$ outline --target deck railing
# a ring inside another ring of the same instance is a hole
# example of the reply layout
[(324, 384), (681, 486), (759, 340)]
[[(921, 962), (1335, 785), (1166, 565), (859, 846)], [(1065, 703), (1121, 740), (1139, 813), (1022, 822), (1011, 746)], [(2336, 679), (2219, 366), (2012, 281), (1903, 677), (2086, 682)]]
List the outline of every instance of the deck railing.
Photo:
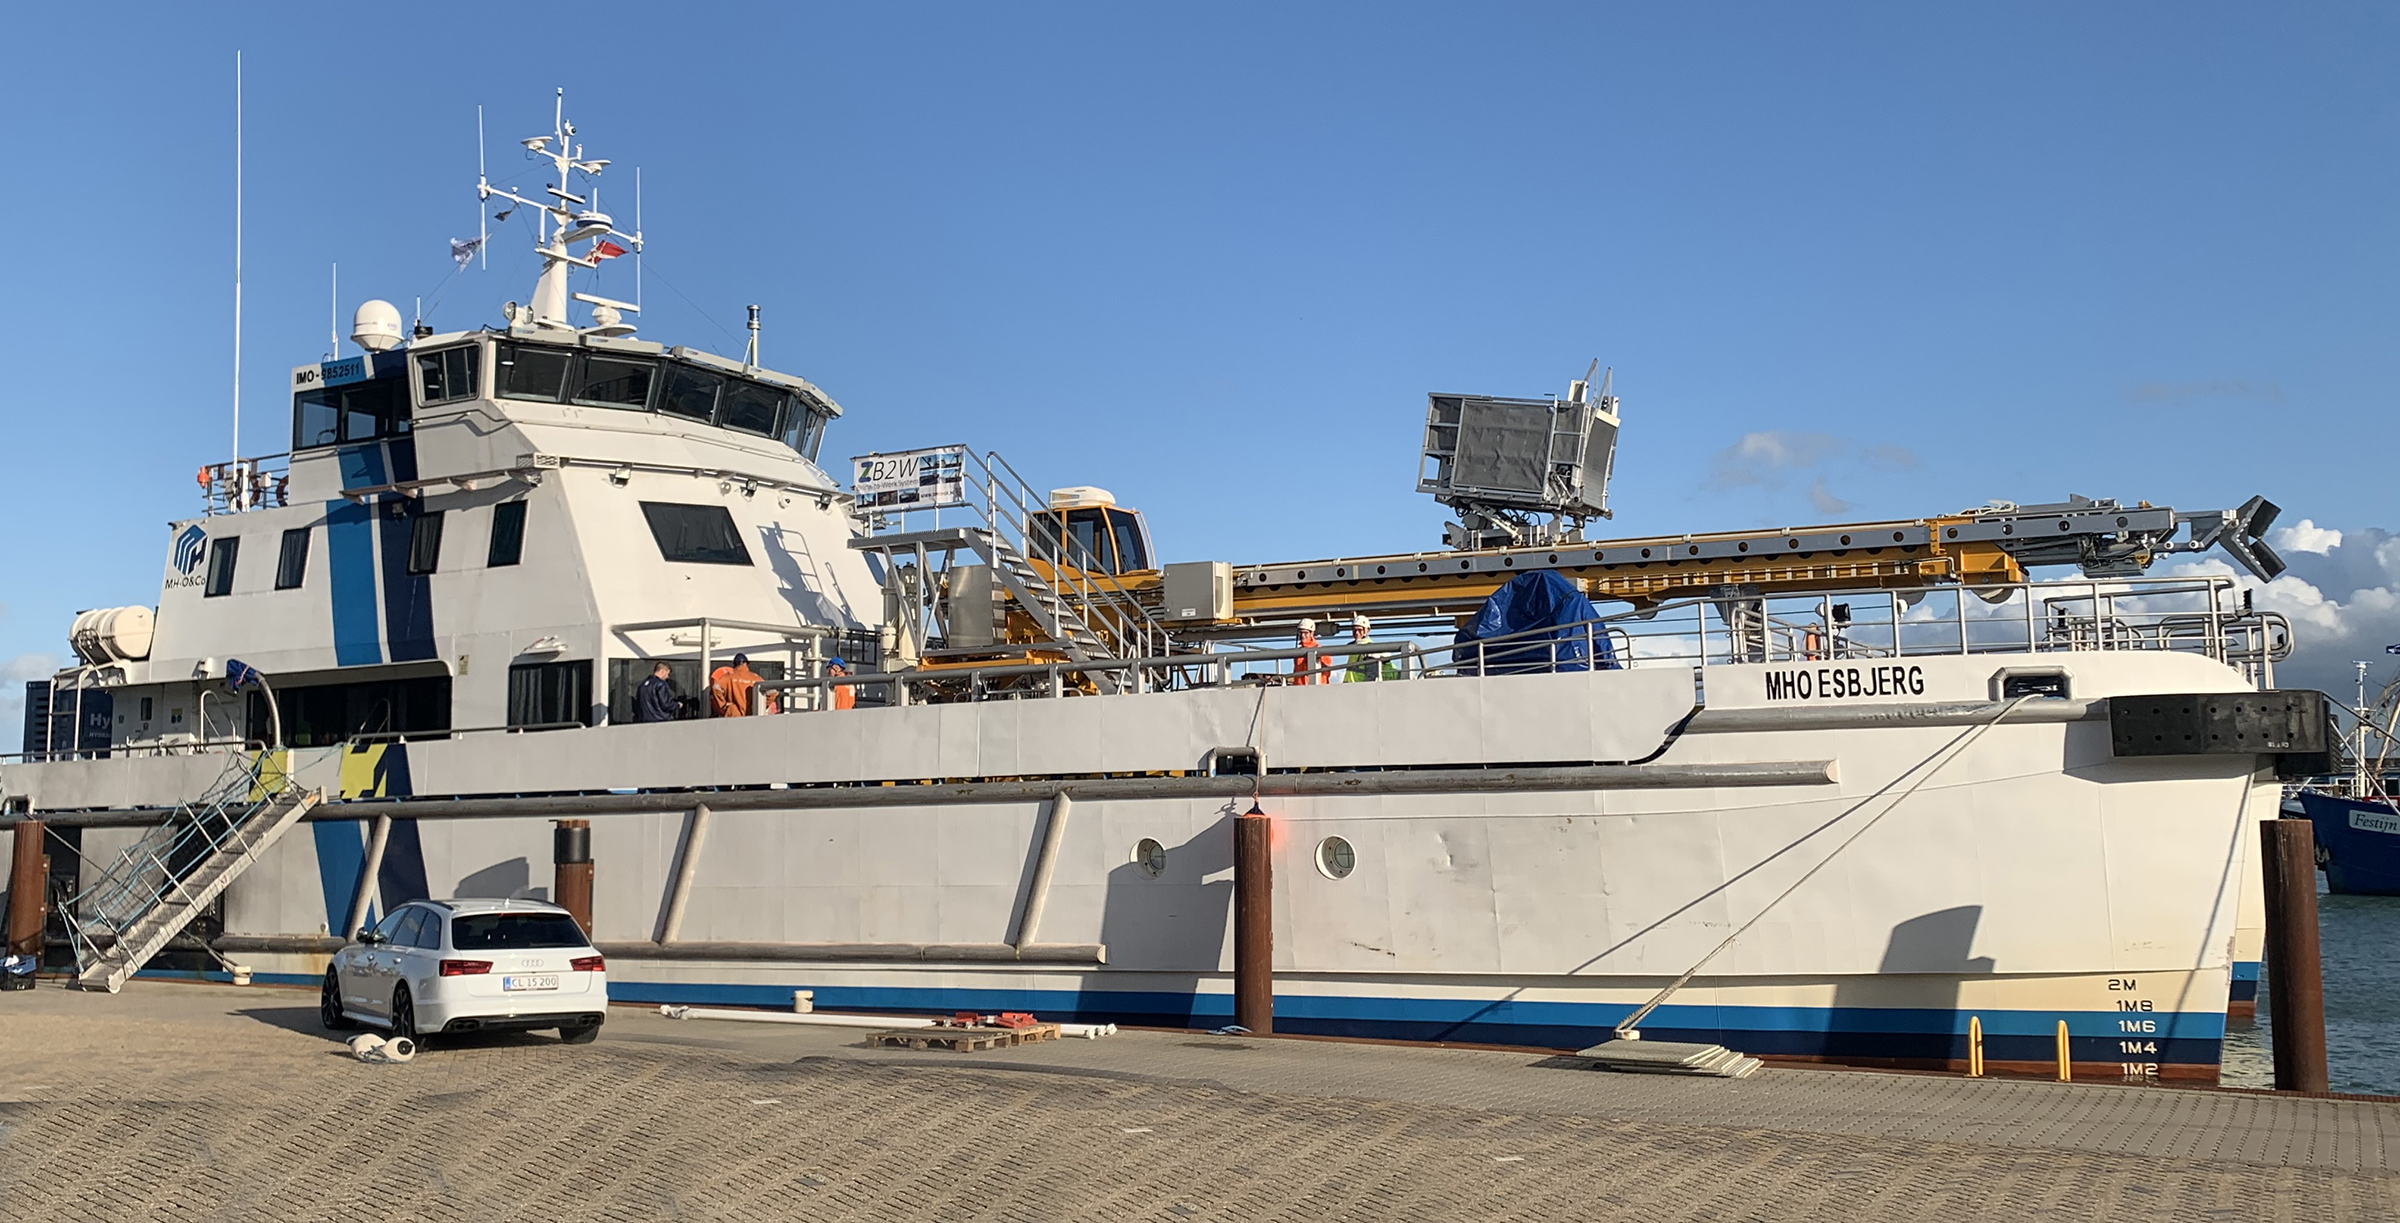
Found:
[(1209, 651), (1095, 661), (1063, 660), (947, 667), (833, 678), (801, 677), (760, 684), (761, 691), (790, 694), (776, 703), (784, 713), (828, 708), (832, 688), (849, 686), (895, 704), (1059, 697), (1093, 692), (1096, 672), (1120, 677), (1122, 691), (1145, 692), (1232, 685), (1424, 680), (1443, 677), (1662, 666), (1688, 667), (1944, 656), (2160, 650), (2196, 654), (2239, 668), (2259, 688), (2273, 686), (2273, 666), (2291, 653), (2290, 626), (2283, 616), (2241, 605), (2232, 579), (2206, 576), (1995, 585), (1907, 591), (1868, 590), (1801, 595), (1700, 597), (1477, 641), (1459, 642), (1436, 631), (1450, 622), (1403, 623), (1392, 640), (1297, 646), (1236, 641)]

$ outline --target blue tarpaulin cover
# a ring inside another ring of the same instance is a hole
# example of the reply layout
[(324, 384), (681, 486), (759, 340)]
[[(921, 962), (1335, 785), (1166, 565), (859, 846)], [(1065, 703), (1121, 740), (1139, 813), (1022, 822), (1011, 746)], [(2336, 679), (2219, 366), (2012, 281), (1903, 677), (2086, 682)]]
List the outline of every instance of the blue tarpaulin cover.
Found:
[[(1484, 674), (1521, 674), (1594, 669), (1592, 654), (1596, 652), (1598, 669), (1617, 669), (1619, 665), (1603, 626), (1582, 627), (1600, 614), (1571, 580), (1549, 570), (1518, 575), (1495, 591), (1458, 638), (1461, 668), (1472, 673), (1479, 661)], [(1471, 643), (1516, 634), (1526, 635), (1491, 647), (1471, 647)], [(1545, 628), (1555, 630), (1547, 633), (1533, 631)]]

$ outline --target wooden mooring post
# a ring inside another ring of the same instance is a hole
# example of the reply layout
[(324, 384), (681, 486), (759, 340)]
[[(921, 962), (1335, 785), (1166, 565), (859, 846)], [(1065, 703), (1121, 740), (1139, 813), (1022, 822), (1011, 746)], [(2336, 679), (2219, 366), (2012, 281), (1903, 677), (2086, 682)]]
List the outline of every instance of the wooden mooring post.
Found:
[[(46, 825), (40, 821), (26, 820), (14, 824), (9, 894), (5, 927), (5, 945), (0, 947), (0, 954), (41, 957), (47, 912), (47, 884)], [(24, 974), (21, 979), (9, 978), (0, 988), (19, 988), (30, 985), (35, 978)]]
[(566, 909), (589, 938), (596, 937), (592, 932), (592, 905), (594, 866), (591, 859), (590, 838), (590, 821), (586, 819), (561, 819), (554, 822), (554, 887), (553, 902)]
[(2316, 890), (2316, 864), (2312, 823), (2305, 819), (2273, 819), (2261, 821), (2263, 878), (2266, 907), (2266, 969), (2276, 1089), (2323, 1093), (2330, 1089), (2325, 1032)]
[(1273, 1033), (1273, 954), (1271, 834), (1273, 821), (1254, 804), (1250, 812), (1234, 819), (1234, 1022), (1255, 1034)]

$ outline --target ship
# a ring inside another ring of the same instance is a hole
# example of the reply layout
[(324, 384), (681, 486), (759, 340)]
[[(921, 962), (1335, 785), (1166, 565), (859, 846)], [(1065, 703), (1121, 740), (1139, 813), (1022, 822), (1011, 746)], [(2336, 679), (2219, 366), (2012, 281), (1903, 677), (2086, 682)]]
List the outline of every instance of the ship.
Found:
[[(24, 751), (0, 761), (0, 830), (47, 853), (52, 958), (77, 985), (111, 992), (138, 973), (193, 971), (312, 987), (350, 935), (418, 897), (544, 896), (579, 910), (624, 1002), (784, 1006), (917, 1013), (1017, 1010), (1082, 1021), (1216, 1029), (1233, 1017), (1233, 826), (1254, 814), (1272, 821), (1272, 1019), (1277, 1032), (1572, 1049), (1629, 1035), (1717, 1043), (1747, 1056), (1895, 1067), (2071, 1068), (2086, 1076), (2214, 1081), (2229, 1008), (2259, 943), (2255, 830), (2324, 736), (2323, 695), (2273, 686), (2291, 627), (2214, 576), (2152, 575), (2155, 558), (2217, 549), (2271, 577), (2270, 502), (2199, 512), (2107, 499), (1988, 504), (1913, 519), (1600, 539), (1623, 407), (1596, 365), (1552, 397), (1428, 394), (1419, 484), (1456, 518), (1426, 551), (1349, 557), (1279, 539), (1260, 551), (1317, 559), (1159, 561), (1144, 514), (1093, 484), (1037, 488), (994, 450), (949, 443), (834, 462), (821, 453), (844, 411), (825, 388), (759, 363), (756, 322), (740, 359), (641, 337), (638, 304), (574, 290), (569, 277), (641, 242), (593, 204), (597, 174), (561, 107), (525, 146), (554, 173), (542, 193), (476, 183), (485, 206), (531, 210), (541, 270), (529, 300), (472, 329), (439, 332), (376, 300), (355, 312), (352, 353), (292, 367), (290, 449), (202, 467), (196, 512), (165, 527), (157, 603), (78, 614), (71, 667), (29, 685)], [(663, 663), (676, 716), (641, 721), (635, 694)]]

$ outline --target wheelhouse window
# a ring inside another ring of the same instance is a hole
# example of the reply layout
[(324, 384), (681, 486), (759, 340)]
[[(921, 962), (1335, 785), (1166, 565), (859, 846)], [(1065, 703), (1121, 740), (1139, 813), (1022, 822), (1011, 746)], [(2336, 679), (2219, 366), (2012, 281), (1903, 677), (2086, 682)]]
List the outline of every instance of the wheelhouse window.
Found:
[(218, 597), (232, 593), (240, 540), (237, 536), (218, 537), (211, 541), (203, 597)]
[(487, 557), (487, 567), (514, 566), (521, 562), (527, 502), (521, 500), (501, 503), (494, 507), (490, 542)]
[(413, 576), (432, 574), (438, 568), (444, 517), (442, 512), (420, 512), (412, 518), (406, 572)]
[(655, 362), (598, 355), (585, 355), (578, 364), (571, 401), (578, 405), (640, 410), (648, 409), (657, 370)]
[(717, 398), (726, 381), (723, 377), (684, 365), (671, 366), (659, 407), (663, 413), (706, 423), (714, 423)]
[(282, 534), (274, 589), (283, 590), (299, 588), (304, 584), (310, 545), (311, 529), (303, 527), (286, 530)]
[(781, 433), (781, 441), (805, 458), (814, 461), (824, 434), (827, 418), (823, 413), (805, 406), (801, 396), (792, 396)]
[(396, 376), (373, 379), (342, 386), (317, 388), (295, 394), (293, 449), (370, 441), (409, 432), (410, 424), (405, 379)]
[(502, 344), (498, 346), (500, 379), (499, 394), (508, 398), (556, 402), (561, 398), (573, 353), (569, 350), (537, 345)]
[(718, 422), (722, 427), (768, 437), (778, 436), (778, 420), (786, 395), (779, 389), (744, 380), (736, 380), (727, 387), (720, 409)]
[(419, 403), (430, 405), (477, 397), (481, 392), (479, 373), (480, 346), (472, 344), (416, 355), (421, 397)]
[(644, 501), (640, 506), (664, 558), (671, 562), (736, 565), (752, 565), (752, 559), (728, 511), (724, 506), (653, 502)]

